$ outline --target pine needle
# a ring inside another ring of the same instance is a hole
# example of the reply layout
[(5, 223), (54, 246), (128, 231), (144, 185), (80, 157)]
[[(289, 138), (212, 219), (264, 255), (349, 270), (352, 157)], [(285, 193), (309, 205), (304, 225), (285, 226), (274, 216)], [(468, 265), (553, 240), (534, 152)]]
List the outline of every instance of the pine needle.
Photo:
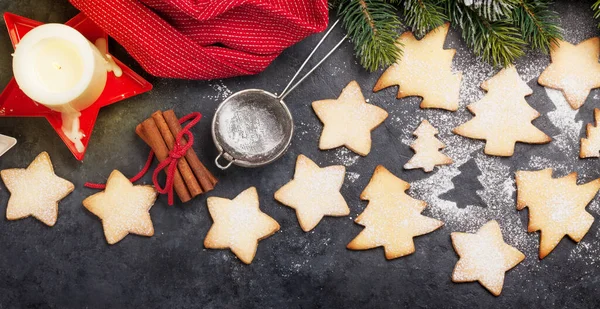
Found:
[(477, 12), (461, 3), (457, 0), (449, 0), (447, 5), (449, 16), (453, 24), (459, 27), (462, 32), (462, 37), (475, 54), (494, 66), (500, 66), (505, 67), (511, 65), (518, 58), (524, 55), (524, 50), (527, 44), (522, 38), (519, 29), (508, 21), (500, 20), (491, 22), (478, 14)]
[(562, 30), (558, 25), (558, 16), (556, 12), (549, 10), (548, 6), (551, 2), (547, 0), (519, 0), (518, 6), (513, 12), (512, 17), (516, 26), (520, 28), (522, 37), (530, 44), (533, 49), (538, 49), (545, 53), (549, 52), (552, 43), (557, 43), (559, 39), (562, 39)]
[(337, 5), (338, 9), (338, 15), (341, 19), (343, 25), (355, 46), (355, 52), (362, 66), (369, 71), (374, 71), (381, 67), (389, 66), (402, 56), (401, 46), (396, 44), (401, 24), (397, 15), (397, 11), (394, 6), (379, 0), (348, 0), (344, 1), (338, 1)]

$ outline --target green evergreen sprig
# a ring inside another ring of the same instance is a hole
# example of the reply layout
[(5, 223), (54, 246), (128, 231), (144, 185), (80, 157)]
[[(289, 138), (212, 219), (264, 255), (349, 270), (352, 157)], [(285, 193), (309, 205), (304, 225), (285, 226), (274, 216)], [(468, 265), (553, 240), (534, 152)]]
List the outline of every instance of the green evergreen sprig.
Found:
[[(594, 12), (594, 17), (595, 19), (599, 19), (600, 17), (600, 0), (598, 0), (592, 5), (592, 9)], [(599, 29), (600, 27), (600, 22), (598, 25)]]
[[(551, 0), (330, 0), (330, 4), (337, 8), (337, 13), (355, 46), (356, 54), (363, 66), (370, 71), (387, 66), (399, 59), (402, 46), (395, 43), (403, 23), (419, 37), (447, 21), (449, 21), (461, 31), (463, 39), (476, 55), (494, 66), (508, 66), (524, 54), (526, 49), (530, 48), (547, 53), (555, 42), (562, 37), (562, 31), (558, 24), (559, 20), (557, 14), (550, 9)], [(600, 18), (600, 0), (591, 7), (595, 12), (595, 18)]]
[(436, 28), (444, 23), (447, 19), (443, 2), (446, 0), (403, 0), (405, 1), (397, 0), (390, 0), (389, 2), (397, 5), (402, 4), (404, 8), (402, 13), (404, 22), (409, 29), (418, 37), (422, 37), (429, 31)]
[(342, 0), (334, 3), (337, 7), (342, 23), (348, 34), (355, 46), (355, 52), (362, 66), (370, 71), (393, 64), (401, 55), (401, 47), (396, 42), (399, 35), (401, 25), (395, 7), (390, 4), (383, 1), (375, 0)]
[(518, 5), (511, 15), (516, 27), (520, 29), (522, 38), (529, 43), (532, 48), (540, 50), (545, 53), (549, 52), (552, 43), (557, 43), (558, 39), (562, 39), (562, 29), (557, 25), (558, 16), (556, 12), (552, 11), (548, 8), (550, 1), (546, 0), (519, 0)]
[(483, 16), (478, 14), (477, 10), (467, 6), (459, 0), (449, 0), (447, 3), (447, 11), (452, 24), (457, 26), (461, 29), (463, 38), (467, 44), (473, 51), (476, 56), (480, 56), (483, 60), (495, 66), (507, 66), (511, 64), (518, 58), (524, 55), (524, 51), (526, 43), (521, 36), (518, 28), (505, 19), (494, 21), (490, 21)]

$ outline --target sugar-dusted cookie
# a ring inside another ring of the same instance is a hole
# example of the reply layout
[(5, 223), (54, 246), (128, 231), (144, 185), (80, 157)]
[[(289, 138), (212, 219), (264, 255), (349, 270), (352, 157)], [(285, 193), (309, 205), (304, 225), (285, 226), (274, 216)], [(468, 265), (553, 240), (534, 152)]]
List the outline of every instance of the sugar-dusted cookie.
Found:
[(594, 197), (600, 188), (600, 178), (582, 185), (577, 184), (577, 173), (573, 173), (561, 178), (552, 178), (552, 168), (536, 171), (516, 171), (517, 197), (517, 209), (521, 210), (528, 206), (529, 212), (529, 219), (528, 232), (540, 231), (540, 245), (539, 256), (541, 260), (546, 256), (556, 247), (563, 237), (567, 235), (576, 242), (580, 241), (588, 231), (594, 221), (594, 217), (586, 211), (586, 207)]
[(356, 81), (352, 81), (343, 89), (340, 97), (336, 100), (322, 100), (313, 102), (312, 107), (324, 126), (320, 139), (319, 148), (325, 150), (345, 146), (360, 155), (365, 156), (370, 152), (371, 146), (371, 131), (382, 123), (387, 118), (388, 113), (381, 108), (371, 104), (366, 103), (362, 93), (360, 87)]
[(214, 222), (209, 231), (204, 241), (204, 247), (211, 249), (224, 249), (229, 248), (243, 263), (250, 264), (254, 258), (257, 250), (258, 241), (268, 237), (272, 235), (280, 229), (279, 224), (272, 218), (259, 209), (259, 201), (257, 191), (255, 187), (250, 187), (231, 200), (225, 198), (215, 197), (209, 197), (207, 201), (209, 212)]
[(446, 146), (434, 136), (439, 133), (437, 129), (430, 124), (427, 120), (423, 120), (419, 126), (414, 132), (413, 135), (417, 136), (417, 139), (411, 144), (411, 148), (415, 151), (415, 155), (404, 165), (404, 169), (412, 169), (421, 168), (426, 172), (431, 172), (436, 165), (445, 165), (450, 164), (453, 162), (451, 158), (438, 151)]
[(405, 193), (410, 187), (408, 183), (390, 173), (387, 169), (380, 165), (376, 169), (369, 183), (360, 196), (361, 199), (369, 201), (366, 209), (356, 218), (355, 222), (366, 227), (363, 231), (346, 246), (350, 250), (364, 250), (383, 246), (386, 258), (391, 259), (411, 254), (415, 251), (413, 237), (429, 233), (444, 225), (441, 221), (421, 215), (427, 204), (423, 201), (414, 199)]
[(8, 220), (16, 220), (32, 216), (49, 226), (53, 226), (56, 223), (58, 214), (58, 202), (69, 194), (74, 190), (74, 185), (70, 182), (55, 175), (52, 163), (47, 152), (42, 152), (36, 157), (26, 169), (17, 168), (4, 170), (0, 171), (0, 175), (8, 190), (11, 194), (7, 207), (6, 216)]
[(600, 157), (600, 109), (596, 108), (594, 110), (595, 126), (591, 124), (587, 124), (586, 131), (587, 138), (581, 138), (580, 154), (580, 158)]
[(456, 252), (460, 258), (456, 265), (452, 274), (452, 282), (470, 282), (477, 281), (494, 295), (499, 297), (503, 287), (505, 272), (511, 269), (524, 260), (525, 255), (515, 248), (505, 243), (503, 239), (499, 224), (494, 220), (492, 220), (483, 225), (475, 234), (456, 232), (451, 233), (452, 244)]
[(401, 35), (397, 44), (402, 44), (403, 53), (401, 58), (384, 72), (372, 90), (377, 91), (391, 86), (399, 85), (397, 98), (411, 96), (422, 96), (421, 108), (439, 108), (454, 111), (458, 109), (459, 92), (462, 76), (461, 72), (453, 73), (451, 68), (456, 49), (444, 49), (443, 47), (449, 27), (448, 22), (426, 34), (421, 40), (417, 40), (411, 32), (406, 32)]
[(519, 76), (515, 68), (511, 66), (503, 69), (490, 79), (482, 83), (481, 88), (487, 91), (486, 95), (479, 101), (468, 106), (468, 108), (476, 117), (454, 129), (454, 133), (470, 138), (486, 140), (485, 153), (489, 155), (502, 156), (513, 156), (516, 141), (533, 144), (549, 143), (552, 139), (532, 124), (532, 120), (536, 119), (541, 114), (528, 105), (524, 97), (532, 94), (532, 90)]
[(350, 212), (346, 202), (340, 192), (345, 176), (345, 167), (341, 165), (331, 166), (321, 168), (307, 157), (303, 155), (299, 155), (297, 159), (294, 179), (275, 192), (274, 196), (277, 201), (296, 210), (296, 214), (301, 227), (303, 231), (307, 232), (313, 229), (320, 221), (325, 216), (347, 216)]
[(543, 86), (555, 89), (561, 90), (569, 103), (573, 109), (579, 109), (584, 103), (589, 94), (591, 89), (600, 87), (600, 64), (598, 61), (600, 54), (600, 37), (594, 37), (581, 42), (577, 46), (558, 39), (558, 44), (552, 44), (551, 53), (551, 62), (547, 68), (542, 72), (538, 79), (538, 83)]
[(130, 233), (145, 236), (153, 236), (154, 230), (149, 211), (155, 202), (157, 195), (156, 189), (149, 185), (133, 185), (121, 172), (114, 170), (109, 176), (107, 181), (105, 190), (88, 197), (83, 200), (83, 206), (101, 219), (103, 226), (105, 237), (109, 244), (115, 244), (121, 240)]

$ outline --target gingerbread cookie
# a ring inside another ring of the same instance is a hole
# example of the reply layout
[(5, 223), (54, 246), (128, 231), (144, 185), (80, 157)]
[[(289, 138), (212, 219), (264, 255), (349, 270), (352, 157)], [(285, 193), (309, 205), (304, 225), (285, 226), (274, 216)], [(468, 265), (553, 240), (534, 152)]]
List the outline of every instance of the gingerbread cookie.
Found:
[(528, 232), (540, 231), (540, 245), (539, 256), (541, 260), (546, 256), (556, 247), (563, 237), (567, 235), (576, 242), (580, 241), (588, 231), (594, 221), (594, 217), (586, 211), (586, 207), (595, 196), (600, 188), (600, 178), (582, 185), (577, 184), (577, 173), (573, 173), (561, 178), (552, 178), (552, 168), (536, 171), (516, 171), (517, 199), (517, 209), (520, 210), (529, 207), (529, 219)]
[(481, 88), (487, 91), (486, 95), (479, 101), (468, 106), (469, 111), (474, 114), (474, 118), (454, 129), (454, 133), (470, 138), (486, 140), (485, 153), (489, 155), (502, 156), (513, 156), (516, 141), (533, 144), (541, 144), (550, 142), (551, 138), (534, 126), (531, 121), (539, 117), (539, 113), (528, 105), (524, 97), (532, 94), (532, 90), (519, 76), (515, 68), (511, 66), (502, 70), (490, 79), (482, 83)]
[(388, 113), (380, 107), (366, 103), (359, 86), (356, 81), (352, 81), (343, 89), (340, 97), (336, 100), (322, 100), (313, 102), (312, 106), (318, 117), (324, 125), (323, 131), (320, 138), (319, 148), (325, 150), (345, 146), (360, 155), (365, 156), (370, 152), (371, 146), (371, 131), (382, 123), (387, 118)]
[(376, 167), (374, 174), (366, 188), (361, 194), (359, 198), (370, 201), (366, 209), (356, 218), (355, 222), (366, 227), (363, 231), (346, 246), (350, 250), (364, 250), (383, 246), (387, 260), (411, 254), (415, 251), (413, 237), (422, 235), (432, 232), (444, 224), (440, 221), (421, 215), (427, 204), (423, 201), (414, 199), (405, 193), (411, 185), (391, 173), (381, 165)]
[(595, 126), (591, 124), (587, 124), (586, 131), (587, 138), (581, 138), (580, 154), (580, 158), (600, 157), (600, 125), (599, 127), (600, 119), (600, 109), (594, 109)]
[(110, 175), (107, 181), (105, 190), (88, 197), (83, 202), (83, 206), (95, 215), (101, 219), (106, 240), (111, 245), (117, 243), (130, 233), (145, 236), (153, 236), (154, 232), (153, 226), (149, 212), (157, 197), (157, 193), (153, 186), (147, 185), (133, 185), (121, 172), (114, 170)]
[(42, 152), (36, 157), (26, 169), (17, 168), (4, 170), (0, 171), (0, 175), (3, 181), (11, 195), (7, 207), (6, 216), (8, 220), (16, 220), (32, 216), (49, 226), (54, 226), (57, 220), (58, 212), (58, 202), (69, 194), (74, 190), (74, 185), (70, 182), (55, 175), (52, 163), (47, 152)]
[(415, 155), (404, 165), (404, 169), (410, 169), (421, 168), (426, 172), (431, 172), (436, 165), (445, 165), (450, 164), (453, 162), (451, 158), (438, 151), (446, 146), (434, 136), (439, 133), (437, 129), (430, 124), (427, 120), (423, 120), (417, 129), (413, 133), (417, 138), (413, 144), (411, 144), (411, 148), (415, 151)]
[(303, 231), (307, 232), (313, 229), (320, 221), (325, 216), (344, 216), (349, 215), (350, 211), (346, 202), (340, 192), (345, 176), (345, 167), (341, 165), (331, 166), (321, 168), (307, 157), (303, 155), (299, 155), (297, 159), (294, 179), (275, 192), (274, 196), (277, 201), (296, 210), (296, 214), (301, 227)]
[(505, 243), (503, 239), (499, 224), (494, 220), (492, 220), (483, 225), (475, 234), (456, 232), (451, 233), (452, 244), (456, 252), (460, 258), (456, 265), (452, 274), (452, 281), (457, 283), (478, 281), (484, 287), (496, 296), (500, 295), (503, 287), (505, 272), (511, 269), (524, 260), (525, 255), (515, 248)]
[(558, 39), (558, 44), (552, 44), (550, 55), (551, 55), (551, 62), (547, 68), (542, 72), (538, 79), (540, 85), (562, 91), (566, 99), (573, 109), (578, 109), (584, 104), (589, 94), (591, 89), (600, 87), (600, 64), (598, 61), (600, 54), (600, 38), (594, 37), (581, 42), (577, 46)]
[(209, 212), (214, 222), (209, 231), (204, 241), (204, 247), (211, 249), (224, 249), (229, 248), (243, 263), (250, 264), (254, 258), (257, 250), (258, 241), (268, 237), (272, 235), (280, 229), (279, 224), (272, 218), (259, 209), (259, 201), (257, 191), (255, 187), (250, 187), (241, 193), (232, 200), (218, 197), (209, 197), (207, 201)]
[(403, 54), (401, 58), (384, 72), (374, 87), (375, 92), (388, 87), (399, 85), (397, 99), (409, 96), (422, 96), (421, 108), (439, 108), (454, 111), (458, 109), (459, 92), (462, 72), (453, 73), (451, 68), (456, 49), (444, 49), (443, 47), (449, 27), (449, 22), (429, 32), (421, 40), (417, 40), (411, 32), (406, 32), (401, 35), (397, 44), (402, 45)]

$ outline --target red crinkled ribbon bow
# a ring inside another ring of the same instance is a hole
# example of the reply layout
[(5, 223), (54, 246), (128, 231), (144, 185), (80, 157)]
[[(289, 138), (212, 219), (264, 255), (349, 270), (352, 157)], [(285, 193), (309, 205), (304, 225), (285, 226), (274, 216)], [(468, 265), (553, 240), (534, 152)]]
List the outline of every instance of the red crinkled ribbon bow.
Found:
[[(152, 179), (154, 185), (157, 191), (162, 194), (168, 194), (168, 204), (172, 206), (174, 202), (173, 193), (174, 177), (178, 160), (183, 157), (192, 146), (195, 141), (190, 129), (199, 122), (202, 116), (199, 112), (193, 112), (179, 119), (179, 123), (182, 124), (187, 121), (191, 121), (176, 135), (175, 143), (173, 148), (166, 159), (159, 163), (153, 172)], [(151, 150), (144, 166), (141, 171), (130, 179), (132, 183), (137, 181), (147, 173), (150, 167), (154, 157), (154, 152)], [(95, 183), (87, 182), (83, 185), (88, 188), (99, 189), (105, 189), (106, 185)], [(164, 187), (161, 187), (158, 178), (159, 173), (165, 169), (166, 167), (166, 182)], [(181, 145), (181, 141), (185, 134), (187, 141), (186, 145)]]
[(328, 25), (328, 7), (327, 0), (130, 0), (70, 0), (70, 2), (118, 42), (151, 74), (161, 77), (193, 79), (211, 79), (254, 74), (261, 72), (285, 49), (311, 34), (323, 31)]

